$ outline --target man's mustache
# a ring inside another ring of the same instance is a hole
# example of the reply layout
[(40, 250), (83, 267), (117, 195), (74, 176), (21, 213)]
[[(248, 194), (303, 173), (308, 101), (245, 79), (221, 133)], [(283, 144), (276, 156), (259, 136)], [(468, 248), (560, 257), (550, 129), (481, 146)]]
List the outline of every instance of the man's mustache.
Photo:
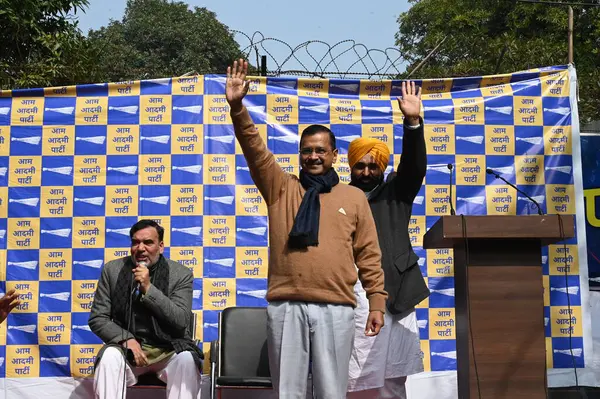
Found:
[(379, 183), (383, 181), (383, 176), (375, 176), (371, 175), (369, 176), (351, 176), (351, 182), (352, 180), (355, 184), (366, 185), (370, 185)]
[(381, 178), (372, 176), (367, 176), (365, 177), (361, 177), (360, 176), (359, 181), (366, 182), (370, 182), (375, 180), (379, 180)]

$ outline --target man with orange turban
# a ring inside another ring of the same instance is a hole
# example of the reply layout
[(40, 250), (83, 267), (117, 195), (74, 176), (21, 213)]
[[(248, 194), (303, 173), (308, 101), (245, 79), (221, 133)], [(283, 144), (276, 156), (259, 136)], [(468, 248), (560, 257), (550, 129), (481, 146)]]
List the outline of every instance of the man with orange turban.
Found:
[(351, 176), (356, 179), (351, 183), (369, 193), (380, 183), (389, 162), (390, 154), (387, 144), (378, 139), (363, 137), (353, 140), (349, 147), (348, 154), (348, 161), (351, 169), (356, 169), (357, 172)]
[(349, 145), (348, 157), (351, 174), (351, 184), (363, 190), (367, 196), (375, 222), (382, 255), (385, 290), (388, 294), (384, 326), (377, 337), (366, 336), (364, 330), (365, 321), (368, 315), (368, 302), (359, 280), (354, 288), (358, 304), (355, 310), (355, 341), (349, 369), (349, 381), (347, 398), (406, 398), (405, 382), (408, 375), (423, 372), (423, 365), (415, 306), (430, 295), (417, 262), (418, 257), (412, 249), (408, 228), (413, 202), (422, 185), (426, 170), (426, 150), (423, 127), (423, 121), (420, 117), (420, 88), (416, 91), (415, 82), (402, 82), (402, 97), (397, 99), (404, 118), (402, 157), (396, 173), (392, 172), (385, 182), (384, 176), (390, 157), (390, 152), (386, 143), (374, 138), (358, 138)]

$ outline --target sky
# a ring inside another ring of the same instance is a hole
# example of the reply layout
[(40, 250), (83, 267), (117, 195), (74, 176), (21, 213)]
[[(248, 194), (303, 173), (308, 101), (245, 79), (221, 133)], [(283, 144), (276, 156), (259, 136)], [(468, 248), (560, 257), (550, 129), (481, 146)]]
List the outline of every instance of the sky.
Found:
[[(321, 40), (332, 46), (341, 41), (350, 39), (371, 49), (385, 49), (394, 46), (395, 40), (394, 36), (398, 29), (397, 17), (409, 8), (408, 0), (377, 0), (372, 3), (361, 0), (303, 0), (289, 2), (285, 1), (262, 0), (253, 4), (248, 2), (213, 0), (208, 1), (186, 0), (190, 6), (204, 7), (216, 13), (217, 19), (231, 29), (240, 31), (251, 37), (256, 32), (260, 32), (264, 38), (275, 38), (286, 42), (293, 48), (300, 44), (310, 40)], [(90, 0), (90, 4), (85, 13), (78, 13), (79, 25), (83, 32), (87, 33), (89, 29), (97, 29), (108, 24), (111, 19), (121, 20), (125, 9), (126, 0)], [(282, 70), (308, 69), (315, 70), (316, 64), (304, 50), (300, 51), (297, 56), (304, 64), (306, 69), (293, 59), (282, 66), (281, 63), (291, 54), (289, 48), (273, 41), (265, 42), (265, 47), (279, 63)], [(337, 59), (339, 70), (346, 71), (360, 58), (351, 50)], [(371, 63), (367, 65), (368, 70), (374, 72), (378, 67), (387, 69), (390, 63), (385, 64), (386, 57), (381, 54), (371, 53), (376, 65)], [(323, 45), (314, 43), (309, 45), (308, 49), (317, 60), (326, 55), (327, 47)], [(244, 50), (251, 42), (241, 34), (236, 34), (235, 38)], [(402, 71), (398, 52), (390, 49), (388, 55)], [(351, 43), (336, 46), (334, 53), (339, 54), (351, 47)], [(268, 59), (268, 70), (277, 70), (277, 65), (272, 59)], [(363, 72), (366, 68), (358, 63), (350, 71)], [(365, 55), (365, 48), (356, 48), (360, 55)], [(336, 71), (336, 67), (332, 64), (325, 70)], [(252, 52), (252, 62), (256, 63), (256, 54)], [(330, 58), (323, 65), (329, 62)]]

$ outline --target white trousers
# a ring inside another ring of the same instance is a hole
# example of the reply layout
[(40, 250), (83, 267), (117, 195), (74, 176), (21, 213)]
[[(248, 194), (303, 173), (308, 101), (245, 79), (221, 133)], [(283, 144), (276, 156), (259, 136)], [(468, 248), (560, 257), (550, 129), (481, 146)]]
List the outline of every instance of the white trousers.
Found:
[(108, 347), (103, 353), (95, 372), (94, 379), (94, 390), (96, 399), (121, 399), (125, 397), (123, 387), (124, 367), (126, 367), (126, 386), (136, 385), (138, 376), (151, 372), (155, 373), (159, 379), (167, 384), (167, 399), (200, 399), (200, 392), (201, 376), (190, 352), (181, 352), (150, 366), (132, 368), (126, 363), (122, 353), (118, 348)]
[(320, 303), (279, 301), (269, 303), (267, 310), (268, 316), (267, 335), (270, 369), (274, 392), (279, 399), (306, 399), (308, 369), (312, 367), (313, 394), (315, 399), (346, 399), (349, 364), (354, 337), (354, 310), (352, 306)]

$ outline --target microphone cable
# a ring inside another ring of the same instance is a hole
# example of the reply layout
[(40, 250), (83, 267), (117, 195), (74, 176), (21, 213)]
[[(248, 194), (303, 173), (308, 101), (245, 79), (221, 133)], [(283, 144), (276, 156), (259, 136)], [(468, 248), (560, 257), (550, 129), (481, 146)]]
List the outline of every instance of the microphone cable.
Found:
[[(128, 308), (127, 323), (127, 327), (126, 331), (129, 332), (133, 311), (133, 305), (132, 296), (134, 288), (134, 280), (132, 276), (128, 298)], [(121, 398), (125, 399), (126, 395), (126, 371), (127, 367), (128, 341), (124, 339), (125, 334), (124, 331), (122, 337), (125, 342), (124, 365), (123, 372), (123, 376), (122, 393)]]
[[(467, 305), (469, 334), (470, 338), (471, 350), (473, 354), (473, 360), (474, 368), (477, 384), (478, 398), (481, 399), (481, 395), (480, 382), (477, 364), (476, 356), (473, 333), (471, 318), (471, 306), (469, 290), (469, 282), (468, 273), (470, 261), (468, 240), (467, 233), (467, 226), (465, 217), (461, 214), (462, 235), (464, 245), (465, 257), (465, 269), (466, 291), (466, 295)], [(470, 390), (470, 380), (468, 389)]]
[(575, 388), (578, 393), (580, 393), (582, 398), (587, 399), (587, 394), (581, 388), (579, 385), (576, 361), (573, 350), (572, 337), (573, 333), (572, 320), (573, 316), (571, 306), (568, 281), (568, 269), (569, 267), (567, 259), (567, 245), (565, 241), (565, 235), (562, 214), (557, 214), (559, 225), (559, 230), (560, 238), (563, 244), (564, 278), (565, 276), (565, 292), (567, 299), (568, 324), (569, 340), (569, 349), (574, 371), (575, 381)]

